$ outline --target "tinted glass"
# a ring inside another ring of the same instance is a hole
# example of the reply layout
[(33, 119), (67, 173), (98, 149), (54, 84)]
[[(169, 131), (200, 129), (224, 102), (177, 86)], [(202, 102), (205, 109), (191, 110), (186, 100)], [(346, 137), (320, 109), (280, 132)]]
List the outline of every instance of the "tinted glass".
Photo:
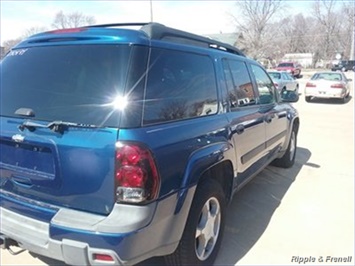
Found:
[(280, 67), (293, 67), (293, 63), (281, 63), (277, 66)]
[(144, 107), (144, 124), (150, 124), (196, 117), (210, 115), (217, 113), (217, 93), (213, 62), (209, 57), (200, 55), (183, 52), (169, 50), (153, 49), (151, 55)]
[(274, 103), (276, 100), (275, 91), (273, 83), (267, 74), (264, 70), (264, 69), (259, 66), (255, 65), (251, 65), (256, 81), (258, 90), (259, 92), (259, 99), (261, 104), (267, 104)]
[(228, 90), (228, 95), (231, 107), (244, 106), (248, 106), (256, 104), (255, 98), (255, 94), (253, 88), (252, 81), (251, 81), (247, 67), (244, 62), (241, 61), (225, 59), (223, 62), (227, 88)]
[(5, 57), (2, 63), (1, 72), (1, 115), (14, 116), (15, 111), (20, 108), (32, 108), (35, 114), (35, 119), (50, 121), (59, 120), (78, 123), (111, 126), (117, 126), (119, 112), (114, 110), (112, 103), (117, 96), (123, 94), (127, 74), (128, 62), (131, 48), (127, 46), (95, 45), (62, 46), (36, 47), (14, 51)]

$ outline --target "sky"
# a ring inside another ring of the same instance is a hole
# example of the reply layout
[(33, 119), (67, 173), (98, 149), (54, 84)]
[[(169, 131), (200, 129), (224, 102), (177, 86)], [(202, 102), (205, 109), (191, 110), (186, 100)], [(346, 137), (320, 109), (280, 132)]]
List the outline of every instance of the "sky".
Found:
[[(0, 41), (1, 45), (5, 40), (15, 39), (25, 34), (27, 30), (33, 27), (45, 27), (49, 30), (52, 29), (51, 25), (57, 13), (62, 10), (66, 14), (75, 12), (79, 12), (87, 16), (93, 16), (97, 24), (131, 22), (147, 22), (151, 21), (150, 4), (149, 0), (140, 1), (136, 0), (115, 0), (108, 1), (106, 0), (74, 1), (64, 0), (44, 0), (40, 1), (20, 0), (0, 0)], [(230, 33), (235, 31), (235, 27), (233, 21), (233, 15), (237, 14), (237, 10), (235, 5), (235, 1), (186, 1), (188, 0), (172, 1), (152, 0), (153, 21), (161, 23), (167, 26), (176, 28), (198, 34), (203, 34)], [(287, 0), (290, 14), (295, 14), (308, 11), (312, 1), (302, 0), (295, 1)]]

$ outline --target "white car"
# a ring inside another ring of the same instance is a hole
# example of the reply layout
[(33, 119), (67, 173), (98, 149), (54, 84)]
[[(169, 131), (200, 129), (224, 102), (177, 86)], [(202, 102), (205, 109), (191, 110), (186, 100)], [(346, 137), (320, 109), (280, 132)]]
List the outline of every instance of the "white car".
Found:
[(273, 81), (275, 86), (281, 94), (282, 91), (294, 91), (298, 93), (299, 88), (299, 84), (297, 80), (293, 77), (288, 72), (284, 71), (274, 71), (268, 70), (268, 73), (271, 78)]
[(343, 73), (339, 72), (316, 72), (310, 79), (306, 84), (305, 89), (305, 101), (310, 102), (312, 98), (325, 98), (332, 99), (330, 98), (339, 99), (344, 102), (349, 97), (350, 93), (350, 88), (349, 83), (353, 79), (348, 79)]

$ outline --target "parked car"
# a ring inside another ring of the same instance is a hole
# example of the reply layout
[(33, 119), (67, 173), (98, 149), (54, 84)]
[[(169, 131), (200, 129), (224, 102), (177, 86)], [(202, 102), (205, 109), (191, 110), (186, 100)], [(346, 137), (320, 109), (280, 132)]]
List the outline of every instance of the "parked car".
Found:
[[(0, 160), (0, 208), (1, 214), (0, 247), (11, 250), (15, 246), (74, 265), (131, 265), (155, 256), (163, 256), (169, 265), (212, 265), (221, 243), (228, 203), (232, 201), (232, 196), (269, 163), (282, 167), (292, 167), (295, 161), (297, 137), (300, 122), (297, 110), (288, 103), (298, 101), (298, 94), (289, 92), (280, 97), (265, 69), (256, 62), (248, 58), (236, 48), (224, 43), (154, 23), (134, 23), (87, 26), (82, 28), (56, 30), (35, 35), (15, 46), (3, 60), (1, 69)], [(132, 25), (140, 29), (125, 28)]]
[(345, 72), (349, 70), (351, 70), (355, 71), (355, 60), (343, 60), (336, 64), (330, 69), (333, 71), (340, 71)]
[(278, 65), (275, 69), (278, 71), (285, 71), (289, 73), (294, 77), (296, 78), (300, 78), (301, 76), (301, 65), (297, 63), (293, 62), (282, 62), (278, 64)]
[(283, 71), (276, 71), (268, 70), (268, 73), (272, 79), (274, 83), (274, 84), (281, 94), (282, 91), (295, 91), (297, 94), (299, 91), (299, 82), (287, 72)]
[(352, 81), (352, 79), (348, 79), (343, 73), (339, 72), (316, 72), (310, 79), (306, 84), (305, 89), (305, 101), (310, 102), (312, 98), (330, 98), (339, 99), (344, 102), (348, 98), (350, 94), (350, 90), (349, 81)]

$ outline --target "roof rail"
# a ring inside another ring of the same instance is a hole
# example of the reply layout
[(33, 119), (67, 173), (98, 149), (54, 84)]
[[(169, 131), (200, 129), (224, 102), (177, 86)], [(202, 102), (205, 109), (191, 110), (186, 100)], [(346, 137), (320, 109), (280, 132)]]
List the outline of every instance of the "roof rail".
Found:
[(100, 28), (105, 27), (117, 27), (134, 26), (143, 26), (149, 24), (148, 22), (136, 22), (132, 23), (120, 23), (104, 24), (99, 24), (95, 25), (83, 26), (83, 28), (86, 28), (91, 27), (89, 28), (96, 27)]
[(150, 39), (159, 40), (164, 40), (177, 43), (192, 45), (201, 47), (217, 49), (223, 51), (246, 57), (243, 52), (237, 48), (231, 45), (212, 39), (195, 34), (172, 28), (164, 26), (163, 24), (151, 22), (146, 23), (119, 23), (85, 26), (86, 27), (93, 27), (97, 28), (102, 27), (114, 27), (137, 26), (141, 26), (140, 30), (146, 33), (146, 34)]

